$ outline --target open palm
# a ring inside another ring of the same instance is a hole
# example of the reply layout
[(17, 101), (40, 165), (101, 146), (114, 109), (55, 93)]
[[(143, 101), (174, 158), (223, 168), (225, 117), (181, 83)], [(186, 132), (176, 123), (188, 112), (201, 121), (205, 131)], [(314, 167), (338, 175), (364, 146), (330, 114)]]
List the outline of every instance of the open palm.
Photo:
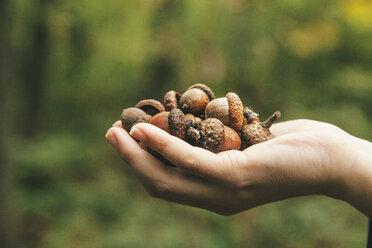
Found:
[[(171, 201), (206, 209), (225, 215), (229, 215), (266, 203), (300, 195), (313, 194), (325, 194), (334, 197), (335, 188), (339, 187), (338, 182), (339, 159), (345, 152), (342, 140), (347, 140), (349, 135), (337, 127), (326, 123), (308, 120), (295, 120), (275, 124), (271, 129), (276, 138), (250, 147), (242, 151), (231, 150), (215, 154), (204, 149), (192, 146), (181, 140), (150, 124), (138, 124), (132, 128), (130, 135), (121, 127), (120, 120), (108, 131), (107, 137), (116, 147), (119, 154), (130, 166), (151, 195)], [(147, 151), (144, 146), (150, 147), (176, 166), (174, 167), (166, 166)], [(140, 144), (135, 141), (131, 136), (139, 140)]]

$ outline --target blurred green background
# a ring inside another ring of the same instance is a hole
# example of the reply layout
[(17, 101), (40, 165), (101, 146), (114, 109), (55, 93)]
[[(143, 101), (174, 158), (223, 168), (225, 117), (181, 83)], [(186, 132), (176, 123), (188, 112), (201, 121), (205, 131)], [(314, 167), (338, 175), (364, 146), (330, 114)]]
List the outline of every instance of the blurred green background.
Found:
[(209, 247), (217, 248), (238, 247), (364, 247), (366, 242), (367, 218), (346, 203), (322, 197), (303, 197), (270, 204), (230, 217), (224, 217), (202, 210), (170, 203), (149, 197), (140, 184), (104, 138), (105, 132), (119, 116), (122, 108), (135, 105), (141, 98), (161, 99), (167, 90), (173, 89), (182, 93), (191, 83), (204, 82), (214, 89), (218, 97), (230, 91), (238, 92), (245, 104), (253, 106), (264, 117), (279, 109), (283, 112), (282, 120), (301, 118), (315, 119), (335, 124), (352, 134), (368, 140), (372, 139), (372, 3), (368, 0), (183, 0), (79, 0), (1, 0), (0, 5), (0, 133), (0, 247), (46, 247), (51, 248), (74, 247), (134, 248)]

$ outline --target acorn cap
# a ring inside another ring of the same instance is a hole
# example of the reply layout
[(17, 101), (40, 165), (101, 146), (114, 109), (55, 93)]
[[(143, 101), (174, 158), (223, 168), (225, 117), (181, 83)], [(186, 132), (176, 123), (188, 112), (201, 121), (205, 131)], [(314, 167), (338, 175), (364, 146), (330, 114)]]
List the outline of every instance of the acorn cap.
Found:
[(201, 124), (201, 147), (208, 150), (216, 153), (219, 152), (222, 146), (224, 139), (224, 127), (223, 123), (219, 120), (215, 118), (207, 118), (209, 119), (203, 121)]
[(151, 116), (147, 114), (142, 110), (141, 109), (132, 107), (132, 108), (123, 109), (121, 116), (122, 125), (125, 130), (129, 132), (132, 127), (133, 126), (138, 123), (146, 123), (150, 120)]
[(205, 92), (208, 96), (210, 101), (216, 98), (215, 97), (215, 96), (212, 90), (207, 86), (205, 84), (197, 83), (198, 84), (191, 85), (187, 90), (195, 88), (199, 89)]
[(168, 91), (164, 96), (164, 106), (166, 111), (171, 111), (172, 109), (179, 108), (179, 104), (178, 104), (180, 99), (182, 95), (179, 93), (172, 90), (173, 91)]
[(244, 108), (242, 103), (239, 97), (236, 93), (231, 92), (226, 95), (229, 107), (230, 127), (239, 132), (243, 125), (244, 115)]
[(268, 128), (264, 128), (259, 122), (253, 122), (251, 123), (243, 126), (241, 130), (241, 137), (243, 145), (243, 149), (247, 148), (248, 147), (268, 140), (272, 138), (273, 138), (273, 136), (270, 132)]
[(202, 119), (198, 117), (196, 117), (193, 115), (189, 113), (185, 115), (185, 122), (187, 127), (192, 127), (201, 129), (200, 128), (200, 124), (201, 126)]
[(152, 99), (146, 99), (142, 100), (135, 105), (135, 107), (141, 109), (151, 116), (153, 116), (161, 112), (165, 111), (163, 104), (156, 100)]
[(183, 112), (179, 109), (172, 109), (169, 114), (168, 121), (169, 129), (171, 134), (183, 140), (185, 139), (186, 132), (187, 126), (186, 128), (185, 116)]
[(275, 121), (279, 119), (281, 115), (281, 111), (275, 111), (265, 122), (261, 123), (257, 121), (253, 121), (252, 123), (247, 124), (242, 127), (241, 133), (241, 137), (243, 145), (243, 149), (252, 145), (260, 143), (268, 140), (274, 138), (269, 129)]

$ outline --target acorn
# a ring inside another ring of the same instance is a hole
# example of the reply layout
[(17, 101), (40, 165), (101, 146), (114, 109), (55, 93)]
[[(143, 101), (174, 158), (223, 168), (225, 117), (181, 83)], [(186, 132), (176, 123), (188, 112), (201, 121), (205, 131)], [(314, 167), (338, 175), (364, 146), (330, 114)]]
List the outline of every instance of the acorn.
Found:
[(235, 150), (239, 150), (241, 147), (241, 139), (238, 133), (233, 129), (227, 126), (224, 126), (224, 141), (221, 148), (220, 147), (220, 151)]
[(200, 147), (216, 153), (223, 151), (230, 150), (239, 150), (241, 146), (241, 140), (237, 132), (231, 128), (224, 125), (219, 119), (213, 118), (209, 118), (201, 122), (200, 129), (189, 127), (187, 132), (187, 136), (191, 139), (193, 139), (195, 144)]
[(185, 141), (192, 145), (196, 145), (196, 140), (197, 142), (200, 138), (200, 132), (197, 130), (200, 130), (202, 121), (204, 121), (202, 119), (191, 114), (186, 114), (185, 117), (185, 122), (187, 129), (187, 133)]
[(149, 124), (151, 124), (158, 127), (167, 132), (170, 133), (168, 119), (169, 116), (169, 112), (167, 110), (166, 112), (162, 112), (155, 115), (149, 120)]
[(142, 100), (135, 105), (135, 107), (141, 109), (148, 114), (152, 116), (153, 116), (161, 112), (165, 111), (163, 104), (156, 100), (152, 99), (145, 99), (143, 100)]
[(181, 96), (181, 94), (172, 90), (173, 91), (169, 91), (164, 95), (164, 99), (163, 104), (165, 108), (166, 111), (171, 111), (172, 109), (179, 108), (179, 103)]
[[(174, 91), (169, 91), (165, 94), (163, 103), (153, 99), (146, 99), (139, 102), (132, 108), (127, 108), (122, 111), (121, 119), (123, 128), (129, 132), (133, 125), (142, 122), (149, 123), (156, 126), (177, 137), (189, 143), (203, 148), (216, 153), (227, 150), (233, 150), (244, 149), (252, 145), (266, 141), (273, 138), (270, 128), (274, 122), (280, 118), (281, 112), (277, 111), (264, 122), (260, 122), (258, 114), (254, 112), (253, 108), (244, 106), (236, 93), (231, 92), (220, 98), (216, 99), (214, 93), (208, 86), (198, 83), (189, 87), (183, 95)], [(154, 151), (148, 148), (151, 153), (164, 162), (168, 162)]]
[(256, 120), (254, 120), (250, 123), (248, 123), (242, 127), (241, 132), (242, 145), (242, 149), (244, 149), (248, 147), (268, 140), (274, 138), (273, 134), (269, 130), (273, 123), (279, 119), (281, 115), (281, 111), (276, 111), (264, 122), (260, 122)]
[(187, 126), (190, 127), (190, 126), (195, 128), (200, 127), (201, 123), (204, 120), (191, 114), (186, 114), (185, 117), (185, 121)]
[(206, 106), (205, 113), (205, 118), (216, 118), (222, 121), (223, 124), (232, 128), (238, 132), (242, 128), (244, 121), (244, 108), (242, 103), (239, 97), (236, 93), (231, 92), (227, 94), (226, 93), (226, 97), (218, 98), (213, 100)]
[(185, 139), (186, 129), (185, 116), (181, 110), (177, 109), (173, 109), (169, 112), (162, 112), (153, 116), (149, 121), (149, 123), (158, 127), (171, 134), (172, 135), (184, 140)]
[(150, 119), (152, 117), (142, 110), (138, 108), (130, 107), (132, 108), (123, 109), (121, 116), (121, 120), (123, 128), (128, 132), (129, 132), (132, 127), (133, 126), (138, 123), (147, 123)]
[(179, 101), (179, 105), (181, 110), (185, 113), (190, 113), (198, 117), (204, 115), (204, 110), (208, 103), (214, 99), (215, 99), (215, 96), (212, 90), (207, 86), (203, 84), (198, 83), (193, 85), (188, 88), (186, 92), (182, 95)]
[[(169, 112), (162, 112), (155, 115), (149, 120), (149, 124), (155, 125), (156, 126), (171, 134), (172, 135), (184, 140), (185, 138), (186, 131), (185, 116), (181, 110), (177, 109), (173, 109)], [(157, 152), (149, 148), (147, 148), (150, 153), (166, 165), (169, 166), (173, 167), (174, 166), (170, 161), (166, 159), (161, 155)]]

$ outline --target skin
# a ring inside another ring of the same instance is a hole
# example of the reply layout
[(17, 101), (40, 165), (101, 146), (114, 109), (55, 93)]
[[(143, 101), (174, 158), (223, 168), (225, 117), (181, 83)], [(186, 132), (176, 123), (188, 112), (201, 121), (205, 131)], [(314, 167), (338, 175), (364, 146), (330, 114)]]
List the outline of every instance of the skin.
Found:
[[(119, 154), (127, 163), (147, 190), (152, 196), (179, 203), (209, 210), (222, 215), (231, 215), (271, 202), (297, 196), (320, 194), (345, 201), (352, 205), (371, 218), (372, 214), (372, 143), (352, 136), (334, 125), (310, 120), (294, 120), (275, 124), (270, 128), (276, 138), (250, 147), (242, 151), (227, 151), (216, 154), (200, 148), (192, 146), (181, 140), (150, 124), (141, 123), (134, 126), (128, 134), (121, 126), (121, 121), (116, 122), (107, 132), (106, 138), (117, 150)], [(166, 166), (141, 147), (147, 146), (156, 151), (177, 167), (170, 167)], [(136, 142), (132, 137), (136, 138), (140, 143)]]

